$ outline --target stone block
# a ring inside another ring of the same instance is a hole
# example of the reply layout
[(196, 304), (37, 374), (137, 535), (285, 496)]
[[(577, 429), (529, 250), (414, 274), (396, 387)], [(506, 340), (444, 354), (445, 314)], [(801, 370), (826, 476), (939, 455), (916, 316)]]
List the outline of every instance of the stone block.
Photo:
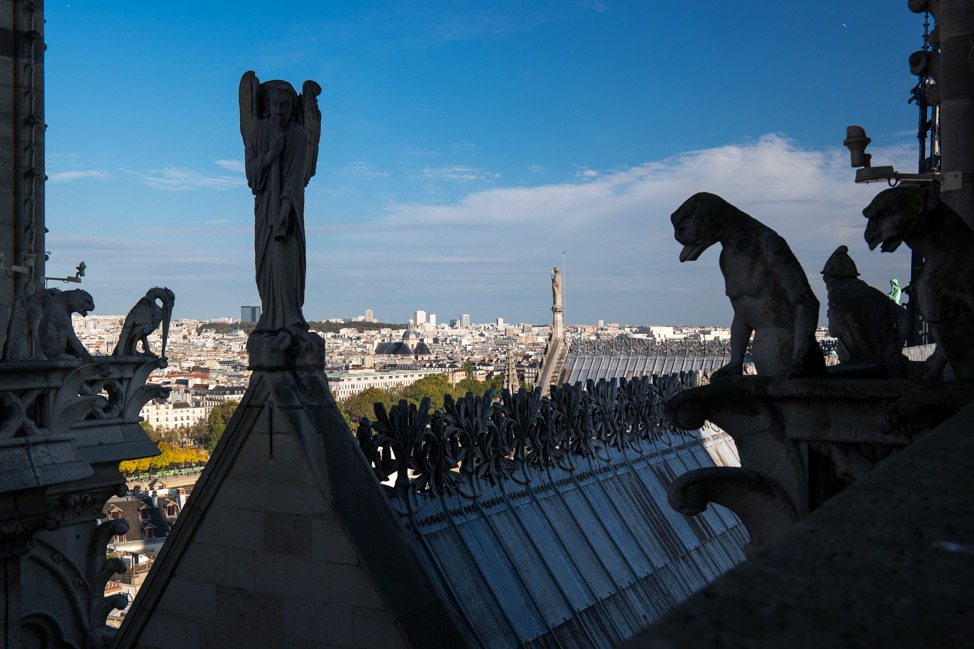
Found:
[(157, 611), (169, 611), (180, 617), (198, 620), (208, 621), (213, 618), (215, 611), (216, 584), (191, 581), (177, 577), (170, 581), (167, 587), (165, 596), (157, 607)]
[(255, 567), (255, 590), (265, 594), (323, 602), (329, 601), (328, 579), (329, 565), (292, 557), (263, 555)]
[(287, 638), (298, 640), (304, 639), (337, 647), (363, 646), (354, 644), (353, 617), (351, 609), (343, 606), (337, 606), (306, 601), (297, 601), (290, 604), (285, 613), (283, 632)]
[(235, 588), (254, 589), (256, 584), (256, 564), (258, 555), (254, 552), (235, 548), (226, 548), (226, 585)]
[(299, 486), (270, 483), (261, 483), (230, 478), (224, 481), (219, 498), (222, 505), (235, 508), (256, 511), (275, 511), (306, 515), (319, 514), (329, 509), (318, 486)]
[[(232, 588), (227, 586), (217, 586), (216, 593), (216, 605), (215, 618), (232, 627), (242, 627), (254, 629), (269, 628), (280, 628), (286, 606), (285, 601), (282, 597), (267, 594), (246, 589)], [(238, 646), (255, 646), (252, 644), (246, 643)]]
[(312, 519), (311, 526), (312, 559), (341, 564), (358, 565), (359, 561), (353, 546), (344, 529), (340, 524), (332, 511), (319, 518)]
[(386, 608), (377, 595), (375, 587), (362, 567), (343, 564), (330, 564), (328, 568), (328, 594), (330, 602), (344, 604), (350, 606), (381, 610)]
[(355, 647), (381, 647), (385, 649), (392, 649), (396, 647), (407, 647), (400, 634), (391, 615), (386, 611), (379, 611), (361, 608), (352, 610), (353, 622), (353, 638)]
[(308, 559), (311, 555), (311, 527), (312, 521), (311, 517), (277, 512), (265, 512), (263, 521), (264, 547), (265, 552), (271, 555), (284, 555)]
[(12, 60), (4, 58), (0, 58), (0, 92), (4, 92), (4, 97), (10, 97), (9, 101), (13, 99), (13, 95), (5, 94), (13, 89), (15, 81), (15, 65)]
[[(232, 476), (237, 479), (309, 486), (316, 484), (303, 458), (303, 451), (294, 436), (288, 433), (275, 433), (272, 440), (270, 434), (253, 431), (249, 435), (245, 448), (235, 461), (232, 471)], [(273, 457), (271, 457), (271, 444), (273, 444)]]
[(222, 546), (259, 552), (263, 550), (263, 512), (220, 506), (214, 506), (206, 515), (196, 536), (197, 542), (217, 544)]
[[(245, 623), (232, 625), (217, 622), (202, 628), (200, 632), (200, 649), (256, 648), (263, 649), (279, 648), (294, 649), (314, 649), (314, 645), (303, 643), (294, 643), (282, 637), (279, 628), (279, 624), (273, 627), (269, 627)], [(182, 649), (180, 645), (174, 645), (170, 642), (169, 647), (178, 646)]]
[(182, 559), (177, 571), (177, 575), (189, 580), (219, 584), (226, 583), (226, 551), (224, 547), (198, 542), (194, 542), (188, 549)]
[(4, 169), (4, 178), (10, 178), (15, 162), (15, 157), (13, 147), (0, 147), (0, 168)]
[(197, 620), (156, 612), (141, 634), (138, 646), (148, 649), (167, 649), (173, 646), (174, 639), (178, 638), (179, 649), (199, 649), (200, 645), (201, 626)]

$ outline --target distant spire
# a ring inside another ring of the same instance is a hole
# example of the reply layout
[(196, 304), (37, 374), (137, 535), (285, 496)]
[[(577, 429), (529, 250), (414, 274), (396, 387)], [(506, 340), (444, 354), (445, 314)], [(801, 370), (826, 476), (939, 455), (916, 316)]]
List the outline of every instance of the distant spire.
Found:
[(515, 354), (515, 349), (513, 344), (509, 344), (507, 352), (505, 378), (504, 386), (509, 392), (513, 394), (517, 392), (520, 386), (516, 369)]

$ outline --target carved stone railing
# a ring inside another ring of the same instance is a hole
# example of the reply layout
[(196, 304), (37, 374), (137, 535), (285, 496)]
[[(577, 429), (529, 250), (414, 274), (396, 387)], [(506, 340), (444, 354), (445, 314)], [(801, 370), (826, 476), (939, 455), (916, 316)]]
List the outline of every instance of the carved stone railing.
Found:
[(150, 372), (165, 365), (165, 360), (149, 356), (114, 356), (83, 359), (0, 361), (0, 557), (9, 573), (18, 575), (20, 591), (8, 593), (19, 614), (9, 621), (28, 636), (44, 637), (57, 646), (104, 646), (112, 632), (105, 625), (109, 611), (126, 606), (125, 596), (105, 596), (104, 587), (112, 573), (125, 569), (116, 561), (106, 560), (106, 545), (112, 536), (128, 529), (125, 520), (101, 523), (102, 507), (110, 496), (125, 493), (125, 482), (118, 470), (119, 461), (155, 455), (159, 452), (140, 426), (142, 406), (152, 398), (168, 396), (168, 389), (145, 385)]
[(722, 378), (700, 388), (684, 391), (667, 401), (667, 414), (677, 425), (692, 428), (711, 421), (734, 439), (740, 456), (741, 467), (710, 467), (693, 470), (677, 477), (668, 492), (672, 506), (685, 514), (700, 514), (712, 502), (732, 508), (748, 528), (754, 548), (771, 544), (802, 518), (847, 485), (857, 481), (881, 461), (912, 443), (915, 437), (936, 426), (974, 400), (974, 384), (957, 382), (939, 383), (905, 380), (849, 379), (790, 379), (747, 376)]
[(444, 411), (430, 412), (428, 398), (419, 406), (402, 401), (387, 411), (383, 404), (375, 404), (377, 420), (361, 419), (357, 432), (359, 444), (380, 482), (385, 483), (395, 506), (402, 514), (423, 508), (424, 500), (441, 494), (477, 500), (500, 482), (528, 483), (539, 470), (575, 471), (582, 459), (609, 461), (615, 451), (649, 452), (649, 447), (668, 433), (667, 439), (684, 436), (689, 440), (696, 437), (664, 421), (664, 402), (684, 389), (701, 383), (698, 372), (680, 375), (589, 382), (584, 390), (580, 384), (553, 389), (550, 397), (541, 397), (540, 391), (511, 393), (505, 390), (499, 403), (492, 400), (491, 394), (454, 399), (446, 395)]
[[(168, 389), (144, 385), (150, 373), (164, 362), (154, 358), (136, 357), (96, 357), (95, 362), (83, 363), (76, 361), (11, 361), (0, 363), (0, 454), (8, 458), (0, 467), (0, 479), (6, 490), (10, 491), (88, 477), (92, 471), (86, 465), (100, 460), (106, 447), (111, 446), (110, 457), (127, 452), (117, 444), (132, 446), (131, 452), (153, 451), (139, 424), (141, 407), (151, 399), (168, 395)], [(37, 452), (42, 445), (47, 453)]]

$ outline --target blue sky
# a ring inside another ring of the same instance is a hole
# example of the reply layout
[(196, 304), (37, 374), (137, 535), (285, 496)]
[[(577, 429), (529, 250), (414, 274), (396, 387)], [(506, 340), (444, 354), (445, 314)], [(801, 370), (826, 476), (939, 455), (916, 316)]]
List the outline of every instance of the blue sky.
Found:
[(360, 315), (369, 307), (381, 321), (404, 322), (416, 308), (437, 314), (441, 322), (468, 312), (474, 321), (551, 322), (549, 270), (566, 256), (566, 320), (571, 323), (729, 324), (731, 316), (713, 247), (696, 262), (680, 264), (668, 216), (697, 190), (717, 193), (786, 237), (824, 305), (820, 268), (837, 245), (847, 244), (865, 280), (885, 291), (892, 276), (907, 284), (908, 252), (868, 252), (861, 209), (886, 185), (855, 185), (842, 142), (848, 123), (867, 127), (874, 163), (915, 171), (917, 109), (906, 103), (914, 83), (906, 58), (920, 46), (924, 20), (901, 2), (862, 0), (848, 3), (583, 1), (383, 2), (96, 2), (46, 3), (47, 239), (49, 276), (64, 276), (83, 258), (97, 314), (123, 314), (150, 286), (168, 285), (177, 295), (174, 317), (211, 318), (239, 314), (240, 305), (259, 303), (253, 276), (253, 200), (244, 178), (236, 96), (241, 74), (252, 68), (259, 78), (321, 83), (322, 135), (317, 171), (307, 190), (308, 274), (305, 314), (309, 319)]

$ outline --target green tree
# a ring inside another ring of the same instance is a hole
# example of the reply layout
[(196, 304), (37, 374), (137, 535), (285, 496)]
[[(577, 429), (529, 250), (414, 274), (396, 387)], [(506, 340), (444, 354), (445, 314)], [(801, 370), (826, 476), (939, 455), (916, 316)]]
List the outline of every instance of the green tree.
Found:
[(487, 378), (486, 385), (486, 389), (491, 391), (494, 397), (500, 397), (504, 384), (505, 376), (501, 373), (495, 373)]
[(224, 401), (215, 406), (211, 412), (207, 422), (208, 429), (204, 448), (208, 451), (212, 453), (239, 405), (239, 401)]
[(460, 397), (465, 396), (468, 392), (478, 396), (483, 395), (487, 388), (486, 382), (470, 378), (465, 378), (459, 382), (454, 389), (454, 396)]
[(158, 444), (162, 439), (161, 435), (150, 423), (146, 421), (140, 422), (141, 426), (149, 438), (152, 442)]
[(423, 378), (407, 386), (404, 392), (404, 398), (409, 402), (419, 406), (424, 398), (429, 397), (432, 410), (443, 410), (444, 394), (454, 394), (454, 389), (445, 374), (434, 374)]
[(340, 409), (350, 424), (356, 424), (363, 416), (371, 420), (375, 420), (374, 408), (373, 404), (377, 402), (381, 402), (388, 405), (391, 401), (388, 391), (375, 387), (370, 387), (355, 394), (351, 395), (339, 404)]

